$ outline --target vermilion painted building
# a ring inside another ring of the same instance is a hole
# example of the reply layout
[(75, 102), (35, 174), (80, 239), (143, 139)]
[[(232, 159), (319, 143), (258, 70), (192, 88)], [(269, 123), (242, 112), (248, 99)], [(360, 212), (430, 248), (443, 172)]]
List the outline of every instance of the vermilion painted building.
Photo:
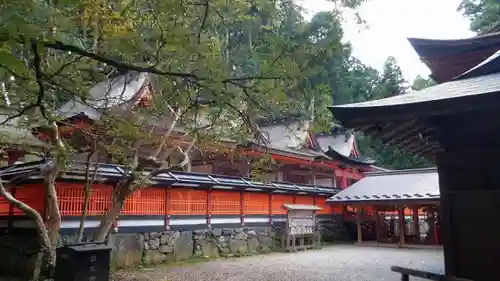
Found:
[[(191, 156), (190, 171), (186, 173), (167, 173), (155, 177), (153, 185), (135, 193), (127, 201), (118, 220), (118, 232), (152, 231), (173, 228), (203, 228), (217, 226), (260, 224), (266, 225), (284, 219), (285, 210), (281, 206), (288, 203), (321, 205), (320, 218), (330, 220), (334, 212), (341, 212), (340, 206), (333, 207), (325, 203), (327, 198), (361, 178), (363, 172), (373, 170), (373, 161), (359, 156), (355, 143), (355, 137), (351, 131), (339, 128), (323, 134), (313, 134), (309, 128), (310, 122), (294, 117), (258, 123), (261, 135), (258, 140), (250, 140), (246, 143), (237, 143), (231, 140), (222, 141), (223, 147), (229, 151), (213, 149), (208, 146), (206, 151), (195, 151)], [(84, 127), (100, 119), (104, 112), (116, 111), (142, 106), (148, 106), (154, 93), (154, 84), (147, 74), (129, 73), (96, 85), (90, 90), (89, 99), (84, 103), (77, 100), (70, 100), (58, 110), (59, 115), (75, 125)], [(63, 221), (63, 231), (74, 231), (78, 226), (78, 217), (81, 213), (83, 198), (84, 167), (77, 160), (84, 160), (86, 155), (74, 155), (75, 162), (58, 178), (57, 189)], [(5, 181), (16, 180), (16, 185), (14, 194), (42, 213), (44, 208), (44, 193), (39, 172), (44, 160), (3, 167), (0, 174)], [(93, 185), (89, 208), (88, 228), (96, 227), (98, 218), (109, 206), (113, 187), (125, 172), (122, 166), (110, 164), (101, 164), (98, 169), (98, 181)], [(22, 218), (22, 213), (0, 199), (0, 224), (10, 229), (33, 227), (29, 222)], [(266, 155), (270, 156), (276, 164), (266, 172), (266, 180), (259, 182), (250, 179), (252, 160), (261, 158)], [(11, 154), (10, 162), (23, 162), (22, 148)], [(61, 126), (62, 136), (68, 136), (74, 133), (75, 128)], [(183, 134), (183, 127), (176, 127), (173, 138)], [(159, 120), (155, 120), (157, 129), (167, 129)], [(43, 140), (43, 132), (32, 132)]]

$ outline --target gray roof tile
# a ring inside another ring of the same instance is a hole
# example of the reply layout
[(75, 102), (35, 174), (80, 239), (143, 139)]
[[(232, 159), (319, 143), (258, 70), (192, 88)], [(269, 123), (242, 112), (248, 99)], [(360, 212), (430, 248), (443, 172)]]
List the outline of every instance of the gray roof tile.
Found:
[(430, 199), (434, 200), (439, 197), (439, 184), (437, 170), (434, 168), (420, 169), (391, 171), (367, 173), (365, 177), (348, 188), (329, 198), (327, 202), (359, 202), (380, 201), (403, 200), (423, 200)]
[(23, 124), (21, 117), (17, 117), (10, 120), (4, 124), (1, 124), (7, 120), (14, 113), (8, 112), (0, 112), (0, 139), (0, 143), (5, 144), (9, 144), (24, 145), (40, 147), (48, 147), (49, 145), (39, 139), (31, 133), (30, 128), (27, 124)]
[(410, 92), (410, 93), (383, 99), (351, 104), (333, 106), (333, 112), (335, 112), (335, 108), (353, 108), (382, 107), (426, 102), (470, 96), (494, 93), (500, 91), (500, 73), (495, 73), (493, 74), (461, 80), (457, 80), (448, 82), (424, 89), (420, 91)]
[(128, 102), (134, 97), (148, 80), (148, 75), (144, 73), (131, 72), (102, 82), (95, 85), (89, 90), (88, 95), (84, 97), (85, 101), (81, 101), (80, 98), (74, 99), (69, 101), (58, 110), (59, 115), (66, 117), (71, 117), (80, 114), (84, 114), (90, 118), (95, 119), (99, 119), (103, 110), (104, 110), (118, 106)]

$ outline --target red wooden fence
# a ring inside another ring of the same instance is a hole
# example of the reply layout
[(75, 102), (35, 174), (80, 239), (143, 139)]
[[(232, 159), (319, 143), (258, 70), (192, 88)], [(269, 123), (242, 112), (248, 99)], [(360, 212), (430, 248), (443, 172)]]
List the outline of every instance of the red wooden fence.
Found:
[[(212, 190), (204, 190), (185, 188), (171, 188), (151, 187), (137, 191), (127, 199), (122, 210), (121, 215), (209, 215), (278, 215), (287, 214), (282, 204), (315, 204), (324, 209), (318, 214), (330, 214), (341, 209), (334, 208), (326, 203), (327, 196), (322, 196), (283, 194), (274, 194), (254, 192), (247, 192)], [(56, 187), (58, 195), (60, 212), (62, 216), (79, 216), (82, 211), (84, 188), (81, 183), (71, 183), (59, 182)], [(112, 186), (101, 184), (93, 184), (91, 191), (90, 199), (88, 203), (88, 216), (102, 215), (111, 205), (112, 193)], [(16, 188), (13, 192), (16, 197), (43, 214), (45, 193), (42, 184), (28, 184)], [(23, 215), (22, 211), (12, 207), (0, 196), (0, 216), (15, 215)]]

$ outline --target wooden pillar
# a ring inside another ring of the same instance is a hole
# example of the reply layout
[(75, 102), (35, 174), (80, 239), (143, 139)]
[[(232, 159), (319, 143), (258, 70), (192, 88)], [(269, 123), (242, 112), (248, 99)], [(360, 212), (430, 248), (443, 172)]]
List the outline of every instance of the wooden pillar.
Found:
[(245, 217), (244, 210), (244, 191), (240, 191), (240, 219), (241, 225), (242, 225), (246, 224), (244, 222), (244, 215)]
[(340, 186), (339, 186), (342, 190), (348, 187), (347, 177), (346, 176), (342, 176), (340, 179)]
[(398, 210), (399, 226), (399, 247), (403, 247), (405, 243), (405, 225), (404, 210), (404, 206), (398, 206)]
[(269, 193), (268, 210), (269, 208), (268, 212), (269, 218), (269, 224), (271, 225), (273, 223), (272, 218), (272, 204), (273, 194), (271, 193)]
[(419, 210), (418, 206), (414, 206), (412, 209), (412, 218), (415, 235), (416, 239), (415, 242), (418, 244), (420, 244), (420, 225)]
[(316, 167), (312, 167), (312, 171), (311, 180), (310, 184), (315, 185), (316, 185)]
[(379, 212), (377, 208), (375, 207), (373, 207), (373, 212), (375, 221), (376, 235), (376, 241), (379, 242), (380, 242), (381, 225)]
[(341, 214), (344, 219), (346, 214), (347, 209), (346, 211), (346, 206), (345, 204), (341, 204), (340, 206), (341, 210)]
[(439, 141), (443, 152), (437, 155), (436, 160), (439, 175), (440, 195), (440, 238), (443, 244), (446, 274), (476, 281), (487, 281), (496, 279), (500, 274), (500, 267), (498, 263), (500, 259), (500, 225), (496, 222), (500, 221), (500, 192), (498, 177), (498, 168), (500, 156), (500, 125), (492, 120), (498, 120), (500, 111), (496, 109), (491, 111), (486, 110), (441, 118), (437, 120)]
[(360, 243), (362, 242), (362, 236), (361, 219), (361, 207), (357, 206), (359, 207), (356, 207), (356, 217), (357, 235), (357, 242)]
[(169, 230), (170, 228), (170, 214), (169, 210), (170, 204), (170, 193), (168, 188), (165, 188), (165, 192), (164, 196), (165, 200), (165, 204), (164, 209), (165, 207), (164, 214), (164, 225), (165, 229)]
[(207, 222), (208, 228), (211, 228), (211, 205), (212, 197), (211, 199), (212, 189), (210, 188), (208, 188), (207, 193), (207, 198), (206, 205), (207, 211), (206, 209), (207, 215)]

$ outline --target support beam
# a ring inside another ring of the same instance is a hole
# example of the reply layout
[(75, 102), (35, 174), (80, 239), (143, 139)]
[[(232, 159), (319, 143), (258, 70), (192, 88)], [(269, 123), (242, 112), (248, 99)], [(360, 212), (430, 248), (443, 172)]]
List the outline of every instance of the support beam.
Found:
[(211, 204), (212, 198), (211, 200), (212, 189), (210, 188), (208, 188), (207, 193), (207, 199), (206, 203), (207, 213), (207, 224), (210, 229), (211, 227), (211, 219), (212, 215), (211, 210)]
[(164, 223), (165, 225), (165, 229), (169, 230), (170, 228), (170, 218), (171, 220), (170, 211), (171, 193), (169, 188), (165, 188), (165, 218)]
[(244, 191), (240, 191), (240, 222), (243, 227), (245, 223), (244, 222)]
[(375, 206), (373, 210), (373, 211), (375, 223), (376, 236), (376, 240), (378, 244), (379, 243), (381, 239), (380, 235), (381, 233), (381, 224), (380, 215), (378, 210)]
[(420, 244), (420, 225), (419, 210), (418, 206), (414, 206), (412, 209), (412, 217), (413, 225), (416, 239), (415, 243)]
[(341, 188), (342, 190), (348, 187), (347, 178), (346, 176), (340, 176), (342, 177), (338, 178), (340, 182), (339, 183), (340, 190)]
[(312, 167), (311, 176), (311, 180), (310, 184), (315, 185), (316, 185), (316, 168), (314, 167)]
[(271, 225), (273, 224), (272, 219), (272, 206), (273, 194), (271, 193), (269, 193), (268, 200), (269, 200), (268, 203), (268, 208), (269, 224)]
[(399, 247), (403, 247), (405, 243), (405, 225), (404, 210), (404, 206), (398, 206), (398, 210), (399, 226)]
[(362, 242), (362, 236), (361, 219), (361, 207), (356, 207), (356, 216), (357, 234), (357, 242), (360, 243)]

